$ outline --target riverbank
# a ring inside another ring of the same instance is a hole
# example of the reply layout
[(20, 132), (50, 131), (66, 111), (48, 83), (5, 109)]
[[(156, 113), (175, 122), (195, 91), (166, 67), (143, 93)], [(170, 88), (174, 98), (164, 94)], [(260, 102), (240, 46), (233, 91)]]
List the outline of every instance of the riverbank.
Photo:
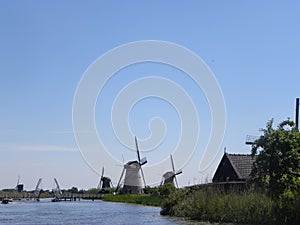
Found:
[(206, 190), (186, 188), (177, 190), (171, 193), (162, 204), (161, 214), (171, 216), (188, 218), (193, 220), (202, 221), (233, 223), (245, 224), (288, 225), (295, 225), (300, 223), (300, 201), (299, 196), (292, 196), (288, 194), (279, 199), (273, 199), (265, 194), (257, 192), (251, 191), (225, 193), (217, 190)]
[(180, 217), (197, 221), (205, 221), (221, 223), (250, 224), (271, 225), (294, 225), (299, 224), (300, 218), (300, 200), (299, 196), (292, 196), (288, 194), (276, 200), (262, 193), (251, 191), (238, 191), (226, 192), (214, 189), (203, 189), (195, 187), (187, 187), (183, 189), (176, 189), (170, 185), (164, 187), (150, 188), (146, 191), (150, 193), (142, 195), (106, 195), (101, 199), (105, 201), (131, 203), (161, 207), (161, 215), (166, 215), (174, 217)]
[(120, 202), (129, 203), (140, 204), (149, 206), (153, 206), (162, 207), (162, 206), (166, 200), (167, 197), (176, 190), (174, 186), (169, 184), (166, 185), (157, 187), (151, 187), (153, 188), (147, 187), (144, 192), (148, 194), (138, 194), (118, 195), (106, 194), (101, 198), (103, 201), (114, 202)]
[(133, 195), (135, 194), (127, 195), (117, 195), (107, 194), (101, 198), (101, 200), (109, 202), (118, 202), (129, 203), (140, 204), (148, 206), (154, 206), (161, 207), (164, 199), (163, 199), (159, 196), (151, 195), (151, 194)]

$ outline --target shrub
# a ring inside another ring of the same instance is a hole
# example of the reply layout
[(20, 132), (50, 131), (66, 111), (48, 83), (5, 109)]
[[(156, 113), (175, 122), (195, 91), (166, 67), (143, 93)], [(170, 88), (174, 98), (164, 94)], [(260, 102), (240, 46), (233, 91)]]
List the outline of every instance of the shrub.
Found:
[(186, 217), (192, 219), (204, 221), (219, 222), (249, 223), (254, 224), (274, 224), (274, 201), (266, 195), (259, 193), (235, 193), (223, 194), (219, 192), (211, 190), (190, 190), (186, 189), (184, 190), (178, 190), (170, 195), (163, 204), (161, 214), (182, 217)]
[(298, 192), (287, 190), (279, 197), (279, 201), (277, 210), (278, 220), (280, 223), (289, 225), (298, 224), (300, 223), (300, 196), (299, 192)]

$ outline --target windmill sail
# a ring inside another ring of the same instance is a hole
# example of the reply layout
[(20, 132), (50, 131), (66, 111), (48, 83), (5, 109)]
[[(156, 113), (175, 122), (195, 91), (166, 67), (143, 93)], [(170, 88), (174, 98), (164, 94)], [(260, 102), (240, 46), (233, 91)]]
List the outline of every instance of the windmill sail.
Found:
[(137, 138), (135, 135), (135, 140), (136, 148), (137, 152), (138, 160), (140, 167), (142, 177), (144, 185), (145, 188), (146, 186), (146, 184), (144, 175), (143, 171), (142, 166), (143, 165), (147, 163), (147, 160), (145, 156), (141, 161), (140, 154), (138, 145)]
[(102, 172), (99, 183), (97, 189), (101, 189), (102, 187), (103, 180), (104, 172), (104, 167), (102, 167)]
[(121, 181), (122, 181), (125, 170), (125, 166), (123, 169), (119, 180), (115, 191), (116, 193), (118, 191), (121, 185)]
[(138, 144), (136, 136), (135, 137), (135, 141), (137, 153), (138, 160), (139, 164), (141, 162), (140, 155), (139, 151)]

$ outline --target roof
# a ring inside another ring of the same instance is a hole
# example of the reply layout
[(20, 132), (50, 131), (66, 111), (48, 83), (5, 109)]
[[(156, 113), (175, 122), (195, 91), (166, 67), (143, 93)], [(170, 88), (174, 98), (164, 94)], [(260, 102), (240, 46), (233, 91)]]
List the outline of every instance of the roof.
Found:
[(212, 180), (215, 183), (219, 182), (240, 181), (246, 181), (250, 174), (251, 173), (253, 164), (255, 160), (255, 156), (253, 159), (252, 155), (242, 154), (232, 154), (224, 153), (224, 154), (216, 170)]
[(240, 179), (245, 179), (250, 175), (252, 168), (253, 162), (256, 160), (251, 155), (243, 154), (231, 154), (225, 153), (225, 154), (231, 163), (235, 171)]

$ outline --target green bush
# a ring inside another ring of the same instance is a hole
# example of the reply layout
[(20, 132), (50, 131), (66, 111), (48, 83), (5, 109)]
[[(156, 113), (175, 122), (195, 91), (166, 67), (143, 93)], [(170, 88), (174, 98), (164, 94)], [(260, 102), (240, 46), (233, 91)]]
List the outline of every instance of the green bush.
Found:
[(190, 190), (186, 189), (184, 190), (178, 190), (170, 195), (163, 204), (161, 214), (182, 217), (186, 217), (192, 219), (204, 221), (219, 222), (249, 223), (254, 224), (274, 224), (274, 203), (272, 199), (263, 194), (257, 193), (234, 193), (224, 194), (211, 190)]
[(288, 190), (283, 193), (283, 194), (279, 196), (279, 201), (277, 210), (278, 220), (281, 224), (293, 225), (294, 224), (300, 224), (300, 196), (299, 192), (292, 191)]

